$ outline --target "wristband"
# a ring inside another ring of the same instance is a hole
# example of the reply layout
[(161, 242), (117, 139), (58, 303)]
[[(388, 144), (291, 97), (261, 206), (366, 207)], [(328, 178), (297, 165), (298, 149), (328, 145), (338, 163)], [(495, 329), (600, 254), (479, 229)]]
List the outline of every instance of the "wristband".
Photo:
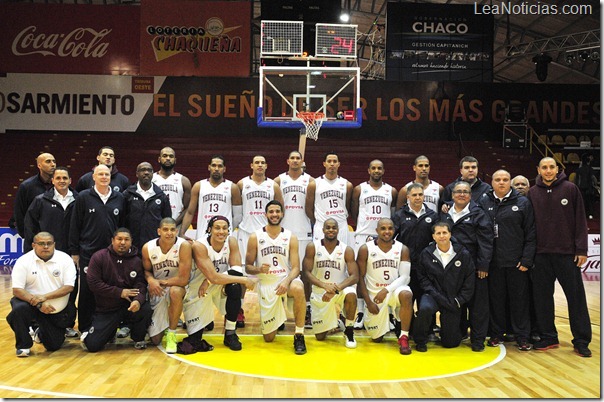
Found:
[(39, 302), (36, 306), (37, 309), (40, 310), (43, 304), (43, 302)]

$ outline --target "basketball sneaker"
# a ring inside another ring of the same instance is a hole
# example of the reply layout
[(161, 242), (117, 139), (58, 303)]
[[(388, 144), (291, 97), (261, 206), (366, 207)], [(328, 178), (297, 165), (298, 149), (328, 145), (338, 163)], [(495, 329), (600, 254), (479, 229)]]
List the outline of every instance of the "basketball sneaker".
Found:
[(344, 332), (345, 342), (345, 346), (352, 349), (357, 347), (357, 344), (355, 339), (354, 338), (354, 331), (353, 326), (349, 326), (345, 328)]
[(144, 340), (142, 341), (135, 342), (134, 347), (134, 348), (138, 350), (142, 350), (147, 348), (147, 344)]
[(407, 335), (402, 335), (402, 336), (398, 338), (399, 350), (401, 354), (405, 355), (409, 355), (412, 351), (409, 345), (409, 339)]
[(177, 352), (177, 348), (176, 335), (174, 332), (169, 332), (169, 330), (165, 336), (166, 340), (165, 352), (169, 354), (173, 354)]
[(79, 333), (75, 330), (72, 328), (66, 328), (66, 331), (65, 336), (68, 337), (78, 337), (79, 335)]
[(32, 338), (35, 343), (41, 343), (41, 341), (39, 337), (39, 326), (34, 332)]
[(556, 348), (560, 347), (558, 338), (542, 338), (540, 341), (532, 343), (535, 350), (547, 350)]
[(119, 338), (125, 338), (129, 336), (131, 331), (129, 327), (125, 326), (120, 328), (119, 328), (116, 335), (118, 339)]
[(17, 349), (16, 352), (16, 356), (19, 357), (29, 357), (30, 353), (30, 349), (29, 348), (25, 348), (23, 349)]
[(578, 355), (582, 357), (590, 357), (592, 356), (592, 352), (591, 351), (587, 346), (579, 345), (574, 347), (574, 352)]
[(364, 329), (364, 314), (363, 312), (359, 312), (355, 320), (353, 327), (356, 330), (360, 330)]
[(245, 318), (243, 309), (240, 309), (237, 318), (236, 323), (236, 327), (239, 328), (244, 328), (245, 326)]
[(307, 351), (303, 334), (295, 334), (294, 337), (294, 346), (295, 354), (300, 355), (304, 355)]
[(223, 343), (232, 350), (234, 351), (238, 351), (242, 350), (242, 345), (236, 333), (231, 333), (233, 334), (225, 334)]
[(212, 331), (214, 328), (214, 321), (211, 321), (204, 329), (208, 331)]

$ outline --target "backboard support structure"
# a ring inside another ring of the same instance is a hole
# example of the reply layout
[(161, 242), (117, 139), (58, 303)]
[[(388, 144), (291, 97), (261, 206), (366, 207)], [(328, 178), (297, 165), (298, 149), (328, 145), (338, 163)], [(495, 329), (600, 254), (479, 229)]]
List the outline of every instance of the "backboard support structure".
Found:
[[(303, 50), (303, 21), (272, 21), (262, 20), (261, 25), (261, 58), (286, 59), (306, 62), (306, 67), (280, 66), (261, 66), (259, 73), (259, 102), (257, 112), (257, 126), (265, 128), (291, 128), (300, 130), (300, 144), (299, 151), (304, 155), (306, 136), (306, 127), (303, 120), (308, 124), (308, 116), (314, 113), (321, 117), (322, 124), (318, 128), (331, 129), (349, 129), (361, 127), (363, 114), (360, 105), (360, 69), (356, 67), (340, 67), (310, 66), (313, 61), (339, 61), (348, 63), (356, 62), (357, 55), (356, 48), (357, 26), (337, 24), (316, 24), (316, 56), (307, 56)], [(316, 139), (317, 129), (312, 137)], [(307, 112), (302, 116), (299, 112)]]

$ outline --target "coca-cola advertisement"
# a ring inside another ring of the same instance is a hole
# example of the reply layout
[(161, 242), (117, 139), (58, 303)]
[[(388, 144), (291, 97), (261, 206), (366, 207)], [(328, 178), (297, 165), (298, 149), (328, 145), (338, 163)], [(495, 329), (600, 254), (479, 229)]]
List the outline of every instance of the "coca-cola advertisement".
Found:
[(1, 3), (0, 11), (0, 72), (90, 74), (137, 75), (139, 71), (139, 48), (140, 8), (131, 6), (68, 4)]
[(222, 76), (249, 76), (250, 72), (251, 38), (250, 40), (251, 1), (200, 1), (178, 0), (143, 0), (141, 3), (140, 72), (144, 75), (191, 76), (217, 77)]

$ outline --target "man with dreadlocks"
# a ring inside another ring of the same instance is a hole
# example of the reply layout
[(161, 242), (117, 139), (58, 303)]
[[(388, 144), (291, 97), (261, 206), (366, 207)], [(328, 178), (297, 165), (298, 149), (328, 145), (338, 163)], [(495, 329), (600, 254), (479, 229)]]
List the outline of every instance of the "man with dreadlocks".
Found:
[(225, 325), (224, 345), (235, 351), (242, 350), (242, 345), (236, 333), (236, 322), (238, 313), (241, 307), (241, 285), (252, 291), (255, 286), (256, 280), (248, 277), (244, 277), (237, 240), (229, 235), (229, 221), (226, 217), (218, 215), (209, 219), (205, 236), (199, 236), (192, 246), (193, 258), (197, 269), (194, 270), (184, 302), (186, 310), (198, 312), (198, 316), (187, 319), (187, 329), (189, 333), (201, 335), (205, 327), (214, 320), (214, 314), (213, 303), (219, 310), (221, 315), (225, 315), (226, 320)]

